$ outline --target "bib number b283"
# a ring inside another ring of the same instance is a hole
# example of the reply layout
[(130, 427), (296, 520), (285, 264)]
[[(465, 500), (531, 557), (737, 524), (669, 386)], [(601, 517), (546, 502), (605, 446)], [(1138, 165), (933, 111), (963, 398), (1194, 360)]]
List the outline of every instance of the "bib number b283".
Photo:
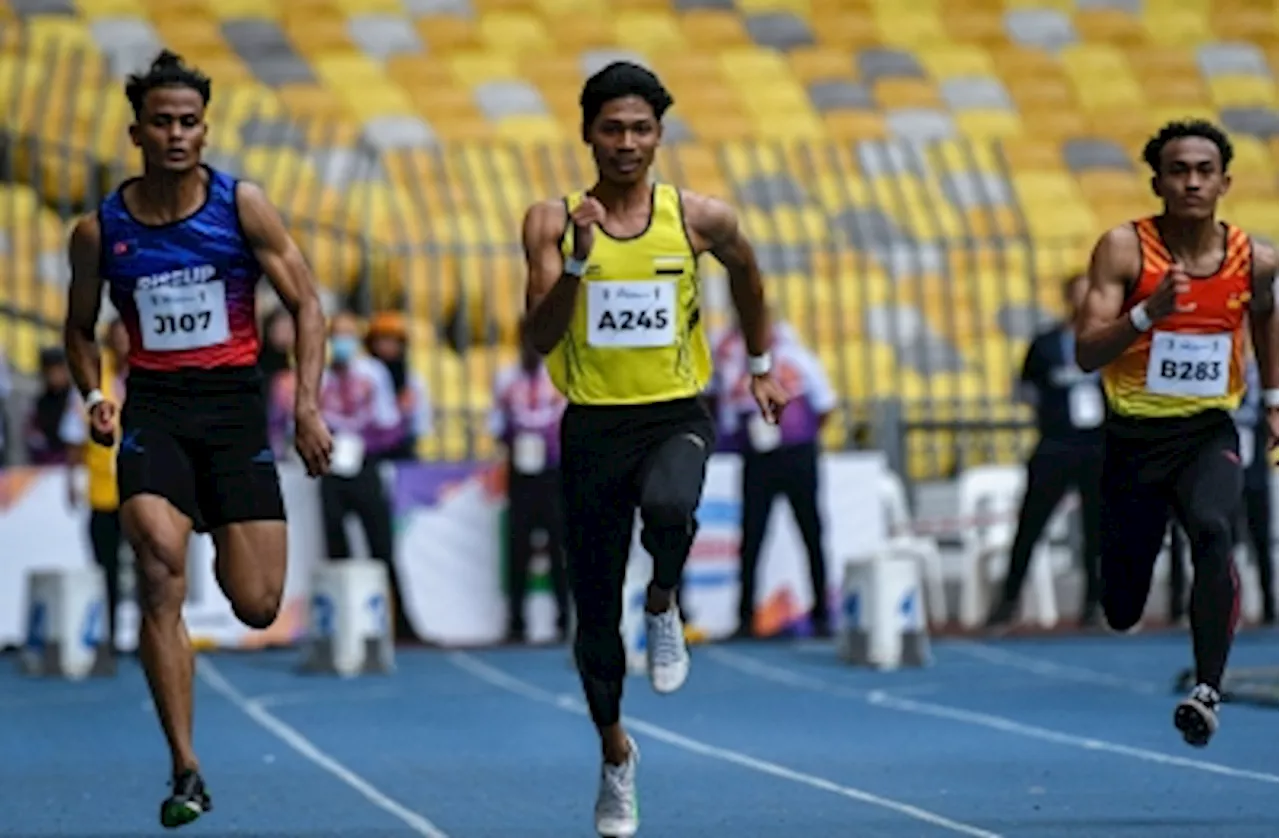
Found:
[(587, 283), (587, 343), (593, 347), (644, 348), (671, 346), (675, 341), (675, 281), (594, 281)]
[(220, 344), (228, 340), (230, 335), (224, 282), (213, 281), (201, 284), (176, 287), (160, 287), (136, 291), (134, 295), (139, 317), (139, 327), (144, 348), (150, 351), (177, 351), (199, 349)]
[(1146, 387), (1149, 392), (1161, 395), (1208, 398), (1226, 395), (1233, 338), (1227, 334), (1193, 335), (1168, 332), (1155, 332), (1152, 338), (1147, 373)]

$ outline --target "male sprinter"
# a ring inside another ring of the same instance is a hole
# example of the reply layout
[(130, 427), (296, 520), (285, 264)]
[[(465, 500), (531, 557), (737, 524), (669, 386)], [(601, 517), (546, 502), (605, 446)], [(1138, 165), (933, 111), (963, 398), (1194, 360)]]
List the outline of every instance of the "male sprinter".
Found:
[(578, 621), (575, 652), (588, 705), (602, 742), (603, 764), (595, 813), (596, 830), (603, 836), (633, 836), (639, 827), (635, 783), (636, 747), (619, 722), (626, 663), (619, 628), (623, 607), (622, 594), (637, 506), (643, 523), (641, 542), (653, 558), (654, 569), (645, 604), (649, 677), (655, 691), (670, 694), (685, 682), (690, 663), (674, 596), (697, 528), (694, 518), (715, 436), (710, 412), (700, 398), (710, 380), (711, 360), (701, 315), (696, 257), (709, 250), (728, 270), (733, 298), (750, 353), (751, 391), (766, 418), (775, 422), (788, 397), (771, 375), (767, 338), (770, 332), (757, 260), (730, 207), (719, 201), (650, 182), (649, 173), (672, 97), (650, 70), (618, 61), (588, 79), (581, 94), (582, 138), (591, 147), (599, 175), (596, 184), (586, 191), (530, 207), (523, 222), (523, 240), (529, 272), (527, 329), (534, 348), (547, 357), (548, 372), (569, 403), (562, 420), (562, 478), (567, 556)]
[(1202, 120), (1167, 124), (1145, 147), (1144, 158), (1153, 171), (1152, 188), (1164, 205), (1162, 214), (1112, 229), (1095, 246), (1089, 272), (1090, 288), (1078, 320), (1077, 362), (1086, 372), (1100, 368), (1109, 411), (1105, 424), (1101, 540), (1102, 604), (1110, 627), (1123, 631), (1136, 625), (1142, 617), (1170, 506), (1190, 537), (1194, 572), (1190, 612), (1197, 685), (1175, 710), (1174, 722), (1189, 745), (1206, 746), (1216, 729), (1221, 685), (1237, 616), (1237, 586), (1232, 559), (1234, 527), (1242, 497), (1242, 474), (1237, 435), (1230, 413), (1240, 402), (1245, 387), (1247, 339), (1244, 326), (1247, 315), (1263, 385), (1272, 449), (1277, 443), (1277, 319), (1275, 301), (1277, 251), (1216, 218), (1216, 205), (1230, 185), (1231, 144), (1223, 132)]
[(75, 227), (69, 248), (73, 272), (64, 338), (72, 370), (90, 414), (92, 438), (101, 446), (114, 441), (117, 407), (101, 391), (100, 362), (94, 336), (104, 282), (130, 333), (129, 392), (122, 415), (118, 475), (123, 529), (136, 554), (141, 608), (140, 655), (171, 754), (173, 789), (161, 807), (160, 822), (171, 829), (194, 820), (211, 807), (192, 743), (192, 681), (194, 661), (182, 615), (187, 545), (192, 530), (211, 533), (217, 550), (215, 573), (239, 620), (255, 629), (266, 629), (277, 617), (286, 571), (286, 525), (278, 477), (266, 433), (265, 406), (256, 367), (259, 340), (254, 309), (256, 284), (265, 272), (296, 321), (299, 374), (296, 401), (296, 446), (311, 476), (326, 472), (332, 442), (315, 404), (325, 345), (323, 315), (309, 270), (278, 215), (258, 189), (200, 164), (211, 81), (165, 50), (144, 75), (131, 77), (125, 90), (136, 116), (129, 133), (143, 155), (143, 176), (127, 181)]

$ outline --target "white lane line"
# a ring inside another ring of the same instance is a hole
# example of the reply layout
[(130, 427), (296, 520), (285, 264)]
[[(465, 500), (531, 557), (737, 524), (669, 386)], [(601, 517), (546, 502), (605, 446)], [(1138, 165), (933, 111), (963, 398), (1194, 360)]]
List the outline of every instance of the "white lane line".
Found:
[(429, 820), (392, 799), (363, 778), (323, 751), (298, 731), (243, 694), (224, 677), (213, 663), (201, 656), (197, 661), (196, 673), (209, 687), (232, 703), (252, 720), (308, 760), (333, 776), (363, 796), (369, 803), (399, 820), (415, 833), (426, 838), (450, 838), (447, 834)]
[(997, 666), (1031, 673), (1047, 679), (1110, 687), (1145, 695), (1164, 695), (1167, 691), (1152, 684), (1084, 667), (1054, 663), (987, 645), (969, 641), (948, 641), (944, 647)]
[(933, 717), (1086, 750), (1102, 752), (1158, 764), (1268, 783), (1280, 783), (1280, 776), (1227, 766), (1216, 763), (1176, 756), (1090, 737), (1084, 737), (1016, 721), (1005, 717), (895, 696), (880, 690), (867, 692), (849, 689), (781, 667), (754, 660), (736, 653), (717, 648), (705, 648), (702, 655), (746, 674), (794, 688), (807, 689), (840, 697), (861, 700), (873, 705), (912, 714)]
[[(800, 772), (732, 750), (711, 745), (685, 736), (663, 727), (628, 715), (624, 721), (629, 729), (686, 751), (877, 807), (959, 834), (982, 838), (1002, 838), (999, 834), (937, 814), (927, 810), (855, 788), (841, 785), (825, 778)], [(448, 657), (452, 664), (495, 687), (567, 712), (585, 716), (587, 711), (583, 703), (568, 694), (554, 693), (511, 675), (467, 653), (453, 653)]]

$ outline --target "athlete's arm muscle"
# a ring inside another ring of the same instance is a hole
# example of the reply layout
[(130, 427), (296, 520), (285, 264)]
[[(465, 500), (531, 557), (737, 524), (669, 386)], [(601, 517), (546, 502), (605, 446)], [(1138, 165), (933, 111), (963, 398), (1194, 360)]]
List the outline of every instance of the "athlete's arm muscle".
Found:
[(769, 351), (771, 329), (764, 294), (764, 287), (754, 249), (741, 230), (736, 213), (723, 201), (689, 192), (682, 192), (682, 199), (687, 223), (696, 247), (709, 252), (723, 265), (728, 273), (731, 294), (749, 354), (759, 356)]
[(318, 411), (318, 391), (324, 363), (325, 323), (322, 307), (310, 269), (279, 214), (259, 187), (243, 182), (238, 185), (236, 199), (243, 230), (264, 272), (296, 323), (296, 348), (298, 371), (295, 398), (295, 411)]
[(82, 395), (86, 396), (101, 386), (101, 360), (95, 332), (101, 305), (103, 281), (99, 273), (100, 243), (100, 230), (96, 215), (83, 216), (76, 224), (71, 235), (69, 249), (71, 271), (66, 318), (64, 326), (64, 345), (71, 374)]
[(1280, 384), (1280, 333), (1278, 329), (1276, 299), (1276, 288), (1278, 261), (1276, 248), (1254, 241), (1252, 289), (1249, 310), (1251, 335), (1259, 370), (1261, 385), (1263, 389), (1276, 389)]
[(581, 278), (564, 273), (564, 260), (560, 245), (567, 221), (563, 205), (553, 200), (532, 205), (525, 214), (522, 230), (522, 241), (528, 274), (526, 294), (526, 329), (532, 345), (538, 353), (545, 355), (554, 349), (570, 326)]
[(1076, 321), (1076, 363), (1084, 372), (1092, 372), (1118, 358), (1141, 334), (1128, 317), (1121, 317), (1126, 295), (1126, 285), (1135, 279), (1140, 268), (1139, 245), (1135, 231), (1129, 225), (1112, 229), (1099, 240), (1093, 251), (1088, 272), (1089, 289)]

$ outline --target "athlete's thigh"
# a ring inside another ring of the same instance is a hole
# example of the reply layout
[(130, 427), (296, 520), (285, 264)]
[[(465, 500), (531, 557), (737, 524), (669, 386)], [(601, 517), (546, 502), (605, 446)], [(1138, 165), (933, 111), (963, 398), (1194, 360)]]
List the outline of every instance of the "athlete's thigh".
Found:
[(285, 519), (285, 511), (277, 467), (267, 434), (265, 408), (259, 395), (246, 394), (201, 408), (206, 412), (196, 420), (203, 433), (192, 458), (199, 476), (196, 486), (196, 496), (204, 523), (210, 532), (230, 524), (264, 521), (282, 523)]
[[(149, 534), (138, 530), (158, 521), (167, 521), (171, 512), (186, 518), (188, 527), (201, 524), (197, 490), (197, 479), (191, 453), (183, 443), (183, 431), (176, 417), (162, 405), (153, 410), (137, 403), (126, 406), (121, 423), (121, 440), (117, 455), (117, 485), (126, 535), (136, 546), (138, 537)], [(126, 507), (138, 508), (135, 498), (152, 498), (142, 503), (143, 513), (125, 514)], [(159, 507), (158, 511), (147, 511), (152, 507)]]
[(1100, 491), (1100, 569), (1104, 584), (1114, 596), (1119, 595), (1145, 602), (1156, 560), (1164, 540), (1170, 508), (1169, 490), (1161, 481), (1143, 480), (1140, 454), (1130, 447), (1109, 446), (1104, 458)]
[(271, 622), (283, 596), (287, 567), (287, 526), (284, 520), (252, 520), (225, 524), (210, 531), (216, 547), (215, 574), (223, 591), (238, 613), (258, 612), (264, 622)]
[(631, 548), (637, 499), (632, 488), (633, 463), (617, 452), (622, 449), (612, 437), (595, 435), (589, 424), (567, 414), (562, 434), (563, 446), (560, 478), (565, 551), (570, 581), (581, 623), (610, 623), (616, 626), (622, 607), (622, 589)]
[(714, 429), (709, 419), (699, 417), (673, 425), (668, 432), (655, 438), (653, 447), (646, 457), (639, 473), (638, 494), (642, 510), (651, 509), (655, 506), (671, 507), (692, 514), (699, 504), (704, 486), (707, 466), (714, 444)]
[(1176, 476), (1173, 486), (1174, 507), (1179, 521), (1190, 537), (1194, 549), (1198, 537), (1207, 527), (1226, 538), (1232, 535), (1243, 504), (1244, 472), (1239, 458), (1237, 430), (1225, 417), (1222, 424), (1208, 432), (1189, 452), (1186, 464)]

